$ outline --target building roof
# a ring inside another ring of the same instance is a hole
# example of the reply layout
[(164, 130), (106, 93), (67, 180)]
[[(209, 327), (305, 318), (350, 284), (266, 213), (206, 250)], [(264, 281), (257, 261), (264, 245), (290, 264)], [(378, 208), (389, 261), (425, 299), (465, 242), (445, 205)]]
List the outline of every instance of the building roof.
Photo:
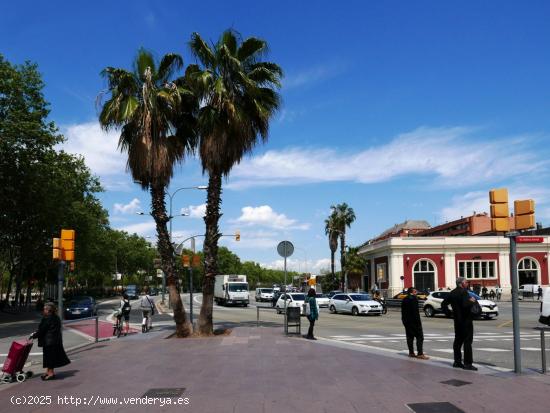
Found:
[(431, 228), (430, 224), (424, 220), (407, 220), (402, 223), (397, 224), (381, 233), (378, 237), (374, 238), (380, 238), (390, 234), (397, 233), (403, 230), (410, 229), (427, 229)]

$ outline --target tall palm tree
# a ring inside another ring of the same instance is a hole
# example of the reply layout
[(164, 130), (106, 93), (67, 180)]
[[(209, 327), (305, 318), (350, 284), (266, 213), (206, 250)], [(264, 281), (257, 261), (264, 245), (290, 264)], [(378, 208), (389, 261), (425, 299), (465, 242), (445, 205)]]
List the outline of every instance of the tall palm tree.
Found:
[(340, 237), (340, 257), (342, 275), (341, 276), (341, 282), (345, 289), (348, 285), (345, 285), (345, 246), (346, 228), (349, 228), (356, 218), (353, 208), (349, 207), (346, 203), (331, 206), (332, 214), (336, 215), (334, 218), (336, 225), (336, 229)]
[(183, 160), (185, 156), (193, 151), (196, 138), (185, 128), (175, 126), (179, 119), (178, 114), (185, 111), (185, 104), (189, 95), (181, 86), (177, 86), (171, 79), (183, 66), (183, 60), (178, 54), (165, 54), (158, 65), (149, 51), (140, 48), (135, 59), (132, 72), (121, 68), (107, 67), (101, 72), (108, 82), (107, 99), (102, 106), (99, 118), (100, 123), (104, 129), (120, 129), (119, 149), (128, 155), (127, 168), (136, 182), (140, 184), (143, 190), (149, 190), (151, 195), (151, 214), (155, 220), (158, 239), (158, 248), (161, 258), (162, 268), (167, 277), (170, 300), (174, 310), (177, 337), (189, 336), (191, 328), (181, 301), (175, 270), (174, 251), (166, 225), (172, 217), (167, 216), (165, 201), (165, 192), (173, 175), (174, 166)]
[(222, 177), (227, 177), (234, 165), (239, 163), (245, 154), (250, 153), (258, 143), (267, 141), (270, 120), (280, 106), (280, 97), (276, 90), (280, 87), (282, 69), (274, 63), (261, 61), (267, 50), (267, 43), (263, 40), (252, 37), (244, 40), (234, 30), (227, 30), (222, 34), (217, 43), (210, 45), (205, 42), (198, 33), (193, 33), (189, 46), (200, 65), (189, 65), (187, 72), (189, 78), (194, 80), (193, 89), (199, 98), (200, 106), (197, 116), (197, 128), (200, 138), (199, 150), (203, 171), (208, 173), (209, 179), (205, 220), (206, 230), (204, 245), (205, 273), (203, 280), (203, 300), (198, 325), (200, 334), (211, 334), (213, 330), (212, 316), (214, 281), (218, 270), (217, 261), (218, 241), (220, 236), (218, 222), (221, 216), (220, 210), (222, 187)]
[(334, 278), (335, 274), (335, 269), (334, 271), (335, 263), (335, 254), (338, 247), (338, 239), (339, 235), (336, 229), (337, 229), (336, 214), (333, 212), (325, 221), (325, 233), (328, 237), (329, 242), (329, 246), (331, 253), (331, 273)]

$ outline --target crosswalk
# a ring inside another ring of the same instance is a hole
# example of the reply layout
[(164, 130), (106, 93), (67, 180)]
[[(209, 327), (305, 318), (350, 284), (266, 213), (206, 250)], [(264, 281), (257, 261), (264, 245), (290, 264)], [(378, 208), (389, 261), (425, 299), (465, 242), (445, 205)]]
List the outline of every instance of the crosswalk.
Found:
[[(513, 333), (511, 330), (504, 332), (485, 332), (475, 333), (473, 341), (479, 345), (474, 347), (476, 351), (491, 352), (495, 353), (500, 352), (512, 352)], [(396, 343), (401, 343), (405, 346), (406, 334), (362, 334), (353, 336), (349, 335), (337, 335), (329, 336), (330, 339), (345, 343), (361, 344), (369, 346), (384, 347), (384, 345), (390, 347)], [(440, 343), (447, 343), (452, 347), (441, 348), (430, 348), (430, 351), (434, 351), (444, 353), (453, 353), (452, 344), (454, 337), (454, 333), (424, 333), (424, 343), (432, 343), (430, 347), (436, 346)], [(541, 352), (540, 347), (537, 347), (540, 341), (540, 335), (536, 333), (525, 333), (520, 334), (521, 351), (534, 351)], [(496, 347), (497, 343), (506, 343), (510, 342), (502, 347)], [(482, 345), (487, 343), (487, 347)], [(533, 343), (529, 346), (529, 342)], [(524, 342), (526, 346), (523, 346)]]

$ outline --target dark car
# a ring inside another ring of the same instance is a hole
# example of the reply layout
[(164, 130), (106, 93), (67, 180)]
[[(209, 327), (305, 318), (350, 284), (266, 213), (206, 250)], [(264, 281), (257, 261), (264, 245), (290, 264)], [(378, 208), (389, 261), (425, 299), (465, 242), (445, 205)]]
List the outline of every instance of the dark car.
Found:
[(135, 299), (139, 298), (139, 290), (136, 285), (128, 285), (126, 288), (125, 293), (128, 295), (129, 299)]
[(80, 297), (75, 297), (71, 299), (67, 302), (66, 307), (64, 311), (64, 318), (67, 319), (82, 318), (96, 316), (97, 314), (97, 305), (95, 300), (93, 297), (85, 296)]
[(159, 290), (157, 288), (153, 287), (151, 287), (149, 293), (150, 296), (157, 296), (159, 294)]

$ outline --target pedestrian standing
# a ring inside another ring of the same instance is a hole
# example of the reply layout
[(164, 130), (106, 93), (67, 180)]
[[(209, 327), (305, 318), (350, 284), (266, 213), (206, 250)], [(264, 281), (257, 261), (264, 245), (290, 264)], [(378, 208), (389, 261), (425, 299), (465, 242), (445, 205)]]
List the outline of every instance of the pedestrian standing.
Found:
[[(407, 296), (402, 300), (401, 305), (402, 321), (405, 328), (408, 348), (409, 352), (409, 357), (413, 357), (424, 360), (430, 359), (423, 352), (423, 330), (419, 312), (419, 305), (417, 297), (417, 290), (410, 286), (407, 290)], [(415, 356), (414, 347), (414, 340), (416, 337), (417, 353)]]
[(319, 312), (316, 300), (316, 289), (310, 288), (305, 299), (306, 309), (309, 305), (309, 314), (306, 314), (310, 324), (307, 335), (304, 337), (311, 340), (316, 340), (313, 334), (314, 326), (316, 321), (319, 317)]
[(496, 297), (497, 301), (500, 301), (501, 300), (502, 292), (502, 288), (498, 285), (497, 284), (496, 291)]
[[(477, 371), (477, 369), (473, 364), (472, 344), (473, 340), (473, 318), (472, 307), (476, 304), (476, 300), (469, 295), (467, 288), (467, 281), (462, 277), (458, 277), (456, 281), (456, 287), (442, 303), (442, 308), (447, 314), (449, 304), (452, 308), (454, 321), (455, 337), (453, 345), (454, 355), (454, 368), (461, 368), (468, 370)], [(462, 361), (462, 347), (464, 347), (464, 364)]]
[(144, 333), (152, 329), (152, 317), (154, 313), (154, 305), (153, 301), (149, 295), (148, 296), (149, 291), (149, 287), (144, 287), (140, 302), (140, 308), (142, 312), (142, 318), (143, 316), (142, 325), (142, 332)]
[(486, 286), (485, 285), (482, 289), (482, 295), (483, 299), (487, 300), (486, 299), (488, 298), (487, 294), (488, 296), (488, 290)]
[(54, 369), (68, 365), (70, 361), (67, 356), (63, 347), (61, 327), (61, 321), (56, 312), (56, 308), (54, 304), (50, 302), (44, 305), (43, 312), (43, 317), (40, 323), (37, 331), (30, 335), (31, 339), (37, 338), (39, 347), (43, 348), (43, 367), (46, 368), (46, 373), (41, 376), (42, 380), (51, 380), (55, 379)]

